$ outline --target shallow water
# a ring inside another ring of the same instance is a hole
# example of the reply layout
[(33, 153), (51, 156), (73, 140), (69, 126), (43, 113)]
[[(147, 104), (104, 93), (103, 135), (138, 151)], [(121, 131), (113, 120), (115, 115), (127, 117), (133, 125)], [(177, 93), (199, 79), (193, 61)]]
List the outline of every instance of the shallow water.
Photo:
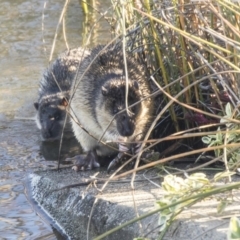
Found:
[[(13, 1), (0, 1), (0, 20), (1, 24), (0, 39), (0, 136), (0, 233), (1, 239), (57, 239), (55, 231), (47, 220), (35, 212), (28, 200), (25, 191), (25, 180), (28, 173), (35, 170), (56, 167), (55, 161), (46, 161), (40, 152), (47, 147), (40, 143), (39, 133), (32, 119), (35, 113), (33, 103), (37, 98), (37, 91), (39, 79), (43, 70), (47, 66), (56, 27), (65, 1), (53, 0), (46, 1), (30, 0), (17, 0)], [(68, 44), (71, 48), (80, 46), (85, 38), (86, 27), (90, 23), (84, 23), (85, 19), (82, 13), (81, 7), (78, 0), (71, 0), (66, 15), (66, 28)], [(99, 21), (90, 40), (90, 46), (102, 43), (106, 43), (110, 38), (109, 27), (105, 20)], [(66, 46), (61, 31), (60, 31), (56, 45), (54, 56), (58, 53), (66, 49)], [(97, 6), (103, 9), (108, 7), (110, 1), (101, 1), (102, 6)], [(100, 16), (93, 16), (91, 20), (97, 19)], [(49, 159), (54, 158), (54, 155), (50, 155)]]

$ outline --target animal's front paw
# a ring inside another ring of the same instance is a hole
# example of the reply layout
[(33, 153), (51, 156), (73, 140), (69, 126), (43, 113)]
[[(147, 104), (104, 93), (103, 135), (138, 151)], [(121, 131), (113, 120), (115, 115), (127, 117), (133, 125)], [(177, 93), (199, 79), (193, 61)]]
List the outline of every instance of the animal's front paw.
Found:
[(76, 171), (85, 170), (93, 170), (91, 169), (100, 167), (100, 163), (99, 165), (97, 155), (95, 152), (96, 151), (89, 151), (87, 155), (78, 155), (72, 158), (69, 158), (65, 160), (75, 161), (74, 166), (71, 168)]
[(120, 152), (117, 156), (117, 157), (114, 158), (110, 163), (107, 169), (107, 173), (108, 173), (118, 165), (121, 161), (124, 155), (125, 154)]

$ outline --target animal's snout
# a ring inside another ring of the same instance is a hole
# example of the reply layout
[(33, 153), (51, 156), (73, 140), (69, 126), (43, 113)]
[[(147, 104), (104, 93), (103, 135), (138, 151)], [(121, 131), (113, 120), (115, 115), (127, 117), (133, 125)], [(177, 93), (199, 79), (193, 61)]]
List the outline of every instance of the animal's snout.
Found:
[(42, 131), (42, 137), (45, 139), (49, 139), (54, 137), (53, 131), (54, 125), (55, 123), (53, 119), (49, 119), (49, 120), (43, 123), (42, 126), (41, 133)]
[(123, 113), (123, 115), (122, 113), (118, 119), (118, 125), (117, 123), (118, 130), (121, 136), (130, 136), (134, 133), (135, 127), (134, 120), (130, 117), (126, 114), (128, 113)]

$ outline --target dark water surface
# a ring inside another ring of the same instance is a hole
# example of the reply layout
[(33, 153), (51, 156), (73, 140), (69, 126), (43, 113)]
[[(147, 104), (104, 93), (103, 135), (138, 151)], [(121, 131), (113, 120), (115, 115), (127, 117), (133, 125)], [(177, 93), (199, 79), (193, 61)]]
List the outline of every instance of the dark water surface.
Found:
[[(56, 28), (65, 1), (59, 0), (42, 1), (36, 0), (15, 0), (11, 1), (0, 1), (0, 21), (1, 25), (0, 38), (0, 146), (0, 239), (55, 239), (57, 238), (49, 222), (36, 213), (27, 199), (24, 185), (27, 174), (38, 169), (46, 169), (57, 166), (54, 161), (46, 161), (40, 152), (41, 144), (38, 131), (32, 119), (35, 113), (33, 103), (37, 98), (38, 83), (42, 72), (47, 65)], [(80, 46), (85, 38), (84, 34), (88, 32), (87, 26), (92, 25), (91, 21), (84, 24), (85, 19), (82, 12), (79, 0), (71, 0), (66, 15), (66, 28), (68, 44), (71, 48)], [(110, 38), (109, 27), (105, 20), (98, 21), (89, 45), (91, 46), (101, 43), (106, 43)], [(56, 44), (55, 55), (66, 48), (61, 30)], [(109, 5), (109, 1), (101, 1), (101, 6), (96, 6), (104, 11)], [(94, 21), (100, 16), (98, 15), (88, 19)]]

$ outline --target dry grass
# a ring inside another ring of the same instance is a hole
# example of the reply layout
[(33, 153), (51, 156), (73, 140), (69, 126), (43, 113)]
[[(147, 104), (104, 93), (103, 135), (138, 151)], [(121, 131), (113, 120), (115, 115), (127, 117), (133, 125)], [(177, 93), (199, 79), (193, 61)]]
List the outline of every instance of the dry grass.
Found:
[[(128, 33), (119, 41), (125, 43), (128, 51), (136, 55), (139, 60), (144, 62), (148, 71), (154, 90), (160, 93), (156, 102), (156, 118), (145, 140), (149, 139), (150, 131), (156, 140), (155, 144), (160, 143), (157, 148), (160, 152), (162, 157), (172, 155), (174, 148), (178, 152), (184, 152), (199, 158), (203, 156), (195, 153), (199, 152), (204, 152), (208, 146), (204, 145), (198, 135), (204, 130), (201, 136), (208, 135), (208, 131), (216, 130), (219, 123), (219, 130), (237, 130), (239, 123), (239, 110), (238, 110), (240, 82), (239, 72), (240, 68), (239, 63), (240, 54), (239, 27), (240, 7), (238, 3), (223, 0), (213, 1), (182, 1), (177, 1), (135, 1), (137, 2), (112, 1), (115, 12), (117, 34)], [(217, 159), (225, 162), (231, 149), (225, 145), (233, 143), (238, 144), (238, 137), (231, 137), (236, 140), (227, 141), (228, 136), (223, 131), (222, 142), (216, 145), (221, 147), (222, 158), (216, 155)], [(168, 142), (162, 141), (177, 135), (185, 139), (188, 133), (189, 139)], [(220, 124), (223, 118), (228, 122), (234, 123), (226, 128), (226, 124)], [(230, 103), (231, 115), (226, 113), (226, 103)], [(235, 162), (234, 169), (240, 164)], [(212, 141), (209, 146), (214, 147)], [(162, 159), (157, 162), (166, 162)], [(176, 154), (176, 159), (180, 156)]]

